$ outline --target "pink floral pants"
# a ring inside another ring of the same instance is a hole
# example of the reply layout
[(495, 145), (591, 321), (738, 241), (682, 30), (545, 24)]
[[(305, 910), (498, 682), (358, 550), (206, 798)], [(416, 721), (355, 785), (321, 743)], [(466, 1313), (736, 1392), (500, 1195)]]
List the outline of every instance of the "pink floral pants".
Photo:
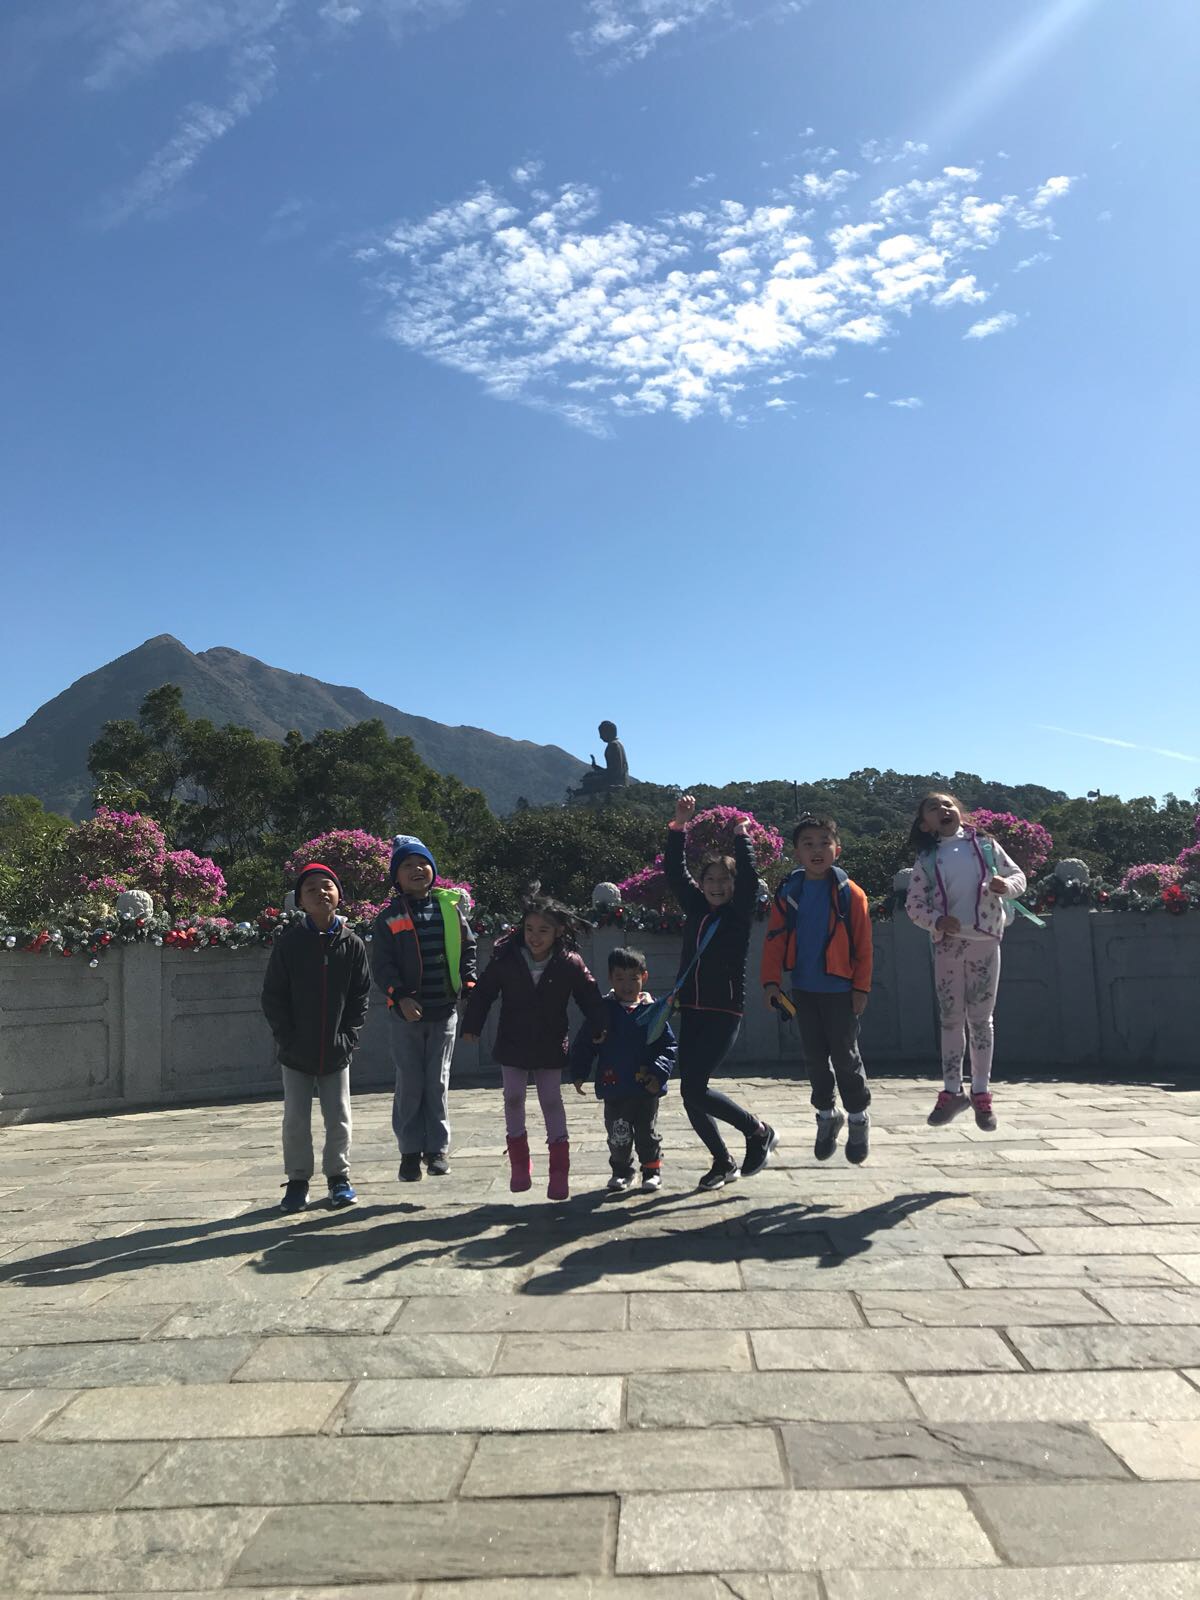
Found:
[(941, 1031), (941, 1058), (945, 1091), (956, 1094), (962, 1092), (967, 1039), (970, 1044), (971, 1092), (982, 1093), (989, 1089), (994, 1046), (994, 1012), (1000, 973), (1000, 942), (994, 939), (970, 940), (947, 936), (934, 944), (934, 976)]

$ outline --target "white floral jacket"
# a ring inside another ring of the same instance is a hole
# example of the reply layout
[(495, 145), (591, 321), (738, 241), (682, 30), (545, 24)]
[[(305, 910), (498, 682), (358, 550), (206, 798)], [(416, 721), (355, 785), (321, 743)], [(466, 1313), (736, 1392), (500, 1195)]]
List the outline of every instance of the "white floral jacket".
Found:
[[(936, 867), (936, 849), (919, 857), (909, 883), (905, 904), (907, 913), (912, 922), (928, 931), (935, 942), (945, 936), (934, 926), (939, 918), (948, 914), (948, 902), (945, 886)], [(975, 931), (1001, 940), (1006, 926), (1004, 897), (993, 894), (988, 886), (992, 875), (974, 829), (965, 828), (964, 833), (974, 844), (979, 870), (979, 888), (976, 898)], [(1016, 897), (1023, 893), (1027, 882), (1025, 874), (994, 839), (989, 839), (999, 876), (1006, 881), (1006, 897)]]

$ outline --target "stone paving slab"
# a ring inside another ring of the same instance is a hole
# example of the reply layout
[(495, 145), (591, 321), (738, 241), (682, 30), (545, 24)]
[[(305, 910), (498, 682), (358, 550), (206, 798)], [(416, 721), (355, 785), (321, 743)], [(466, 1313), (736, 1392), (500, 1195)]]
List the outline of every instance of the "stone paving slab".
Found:
[(143, 1508), (197, 1505), (378, 1503), (439, 1501), (453, 1497), (472, 1456), (476, 1442), (469, 1436), (369, 1438), (331, 1437), (187, 1441), (157, 1449), (157, 1463), (117, 1498), (125, 1506)]
[(220, 1384), (230, 1379), (256, 1348), (253, 1339), (202, 1339), (183, 1344), (98, 1341), (90, 1344), (35, 1345), (25, 1349), (0, 1351), (0, 1387), (96, 1388), (146, 1384)]
[[(905, 1573), (904, 1600), (1010, 1600), (1192, 1600), (1200, 1591), (1200, 1563), (1189, 1562), (1166, 1564), (1125, 1564), (1106, 1566), (1067, 1566), (1049, 1569), (1017, 1568), (999, 1570)], [(826, 1600), (896, 1600), (895, 1574), (863, 1571), (832, 1573), (825, 1578)]]
[(271, 1512), (238, 1559), (232, 1577), (233, 1584), (327, 1581), (406, 1580), (508, 1574), (537, 1576), (603, 1572), (615, 1506), (608, 1498), (540, 1500), (533, 1516), (529, 1503), (518, 1500), (456, 1501), (435, 1505), (376, 1507), (290, 1507)]
[(795, 1488), (849, 1488), (971, 1485), (1007, 1481), (1029, 1483), (1126, 1477), (1120, 1461), (1086, 1425), (1020, 1422), (945, 1424), (883, 1422), (824, 1425), (787, 1425), (780, 1430)]
[(278, 1100), (8, 1127), (0, 1212), (0, 1566), (0, 1593), (206, 1600), (236, 1592), (262, 1600), (796, 1600), (886, 1600), (936, 1600), (1198, 1600), (1200, 1557), (1192, 1556), (1200, 1466), (1200, 1092), (1143, 1084), (1003, 1083), (998, 1137), (971, 1127), (927, 1128), (930, 1084), (889, 1078), (875, 1086), (873, 1155), (865, 1169), (813, 1162), (807, 1090), (783, 1078), (727, 1085), (781, 1129), (783, 1146), (764, 1174), (709, 1196), (690, 1187), (708, 1164), (676, 1101), (664, 1108), (664, 1191), (607, 1200), (604, 1134), (594, 1103), (569, 1101), (573, 1194), (562, 1204), (507, 1193), (497, 1092), (455, 1089), (453, 1176), (399, 1188), (386, 1094), (355, 1097), (355, 1210), (278, 1213)]
[(162, 1443), (87, 1443), (53, 1444), (39, 1442), (0, 1445), (0, 1504), (7, 1512), (82, 1512), (113, 1509), (164, 1452)]
[(1162, 1420), (1192, 1420), (1200, 1418), (1200, 1393), (1175, 1372), (1075, 1372), (1058, 1374), (1009, 1374), (978, 1376), (912, 1377), (908, 1386), (930, 1421), (1006, 1420), (1011, 1421), (1068, 1421), (1145, 1419)]
[(976, 1490), (977, 1501), (999, 1550), (1015, 1565), (1049, 1565), (1066, 1560), (1100, 1565), (1106, 1562), (1200, 1560), (1200, 1483), (1130, 1483), (1118, 1485), (988, 1486)]
[(622, 1501), (617, 1560), (619, 1573), (705, 1571), (736, 1566), (763, 1571), (791, 1567), (833, 1569), (866, 1565), (904, 1569), (925, 1566), (988, 1566), (999, 1559), (963, 1496), (954, 1489), (874, 1491), (748, 1491), (625, 1496)]
[(364, 1380), (353, 1388), (342, 1423), (344, 1433), (496, 1431), (514, 1432), (613, 1429), (620, 1425), (621, 1379), (614, 1377), (509, 1376), (484, 1379)]
[(111, 1595), (136, 1587), (154, 1590), (174, 1590), (222, 1584), (235, 1557), (260, 1526), (266, 1513), (260, 1509), (198, 1509), (147, 1513), (137, 1512), (29, 1517), (0, 1514), (0, 1592), (13, 1594), (50, 1589)]
[(501, 1497), (519, 1482), (524, 1494), (557, 1496), (569, 1485), (571, 1493), (619, 1493), (708, 1488), (782, 1487), (786, 1481), (776, 1436), (770, 1428), (741, 1427), (724, 1430), (716, 1441), (707, 1430), (660, 1430), (649, 1447), (645, 1438), (631, 1433), (490, 1436), (480, 1440), (461, 1490), (465, 1496)]
[(861, 1330), (768, 1330), (750, 1334), (756, 1365), (760, 1371), (791, 1369), (896, 1373), (919, 1372), (1020, 1370), (1020, 1361), (993, 1330), (961, 1329), (950, 1341), (941, 1330), (906, 1328)]
[(319, 1432), (347, 1392), (345, 1383), (315, 1383), (269, 1383), (238, 1385), (201, 1384), (182, 1386), (94, 1388), (77, 1396), (39, 1433), (43, 1439), (83, 1440), (231, 1438)]
[[(296, 1335), (268, 1338), (259, 1345), (235, 1374), (238, 1382), (256, 1382), (276, 1380), (307, 1381), (341, 1378), (353, 1381), (362, 1378), (483, 1376), (492, 1370), (500, 1344), (499, 1336), (483, 1334), (424, 1334), (420, 1336)], [(542, 1366), (536, 1370), (548, 1371), (556, 1369)]]

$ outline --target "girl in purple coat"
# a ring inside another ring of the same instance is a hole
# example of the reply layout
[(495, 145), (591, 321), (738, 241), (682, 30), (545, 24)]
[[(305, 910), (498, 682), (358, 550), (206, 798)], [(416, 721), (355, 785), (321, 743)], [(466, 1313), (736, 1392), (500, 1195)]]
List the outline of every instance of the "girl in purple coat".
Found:
[(580, 925), (570, 911), (550, 899), (538, 896), (526, 902), (520, 926), (496, 942), (492, 959), (470, 996), (464, 1013), (462, 1039), (469, 1042), (479, 1037), (493, 1002), (498, 996), (502, 1007), (492, 1055), (501, 1066), (512, 1192), (529, 1190), (532, 1179), (525, 1110), (529, 1076), (533, 1077), (546, 1127), (549, 1153), (548, 1199), (565, 1200), (569, 1193), (569, 1144), (562, 1092), (562, 1072), (568, 1052), (568, 1002), (573, 999), (590, 1024), (597, 1042), (603, 1041), (605, 1026), (604, 1003), (598, 987), (577, 949), (575, 931)]

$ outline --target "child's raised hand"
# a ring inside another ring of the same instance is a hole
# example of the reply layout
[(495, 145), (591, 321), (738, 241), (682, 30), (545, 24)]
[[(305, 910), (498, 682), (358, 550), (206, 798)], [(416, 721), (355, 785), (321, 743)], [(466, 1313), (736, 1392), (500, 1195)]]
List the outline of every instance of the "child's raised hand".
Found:
[(1008, 895), (1009, 891), (1009, 886), (1007, 880), (999, 876), (994, 876), (990, 881), (988, 886), (991, 893), (996, 896), (1002, 898)]
[(734, 826), (732, 832), (735, 837), (749, 837), (750, 831), (749, 820), (742, 816)]
[(688, 794), (679, 796), (676, 802), (674, 820), (678, 827), (685, 827), (691, 820), (695, 812), (697, 803), (694, 796)]

